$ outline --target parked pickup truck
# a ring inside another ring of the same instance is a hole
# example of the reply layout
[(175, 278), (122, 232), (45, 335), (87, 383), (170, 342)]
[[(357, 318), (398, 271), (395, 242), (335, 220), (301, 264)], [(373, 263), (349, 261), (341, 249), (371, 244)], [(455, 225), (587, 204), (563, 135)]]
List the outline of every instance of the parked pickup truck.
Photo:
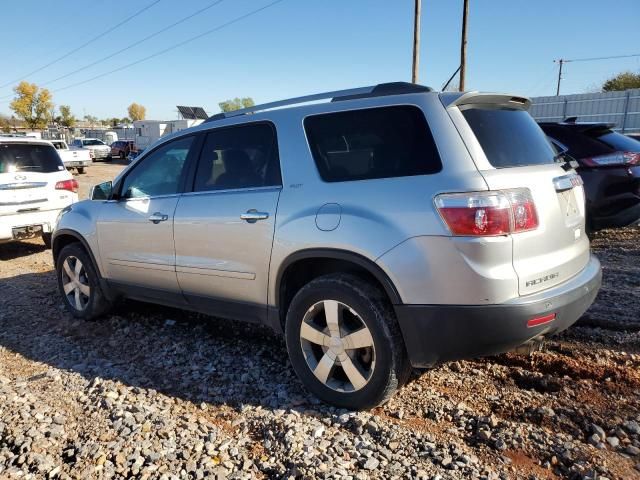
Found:
[(64, 140), (51, 140), (51, 142), (56, 149), (62, 160), (65, 167), (69, 170), (75, 168), (79, 174), (85, 173), (85, 168), (91, 165), (92, 161), (90, 153), (90, 150), (83, 148), (70, 148)]
[(73, 149), (74, 147), (81, 148), (85, 148), (89, 150), (92, 160), (96, 160), (111, 161), (111, 148), (107, 145), (101, 140), (94, 138), (80, 138), (74, 140), (71, 146)]

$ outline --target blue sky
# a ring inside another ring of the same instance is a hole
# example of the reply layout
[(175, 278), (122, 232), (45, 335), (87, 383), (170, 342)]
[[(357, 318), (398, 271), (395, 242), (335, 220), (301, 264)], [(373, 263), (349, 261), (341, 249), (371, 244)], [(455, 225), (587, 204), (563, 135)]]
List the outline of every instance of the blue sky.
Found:
[[(126, 108), (133, 100), (146, 106), (148, 119), (176, 119), (175, 104), (202, 106), (210, 113), (217, 113), (219, 101), (238, 96), (251, 96), (258, 103), (315, 92), (410, 79), (413, 0), (285, 0), (250, 17), (148, 61), (85, 84), (55, 91), (148, 56), (268, 4), (273, 0), (225, 0), (196, 17), (110, 59), (67, 78), (45, 85), (53, 92), (55, 104), (70, 104), (77, 118), (89, 113), (101, 118), (126, 115)], [(595, 0), (470, 0), (467, 89), (504, 91), (533, 96), (555, 94), (557, 67), (552, 60), (560, 57), (569, 59), (640, 53), (637, 37), (640, 18), (640, 0), (619, 0), (607, 3)], [(61, 2), (24, 0), (2, 3), (0, 38), (0, 85), (18, 79), (102, 33), (154, 0), (68, 0)], [(26, 79), (41, 85), (124, 47), (212, 3), (213, 0), (161, 1), (108, 35)], [(423, 0), (420, 82), (439, 89), (459, 64), (460, 21), (462, 0)], [(622, 70), (640, 71), (640, 57), (634, 58), (565, 64), (562, 93), (577, 93), (596, 90), (607, 77)], [(0, 88), (0, 113), (11, 114), (8, 104), (11, 87)]]

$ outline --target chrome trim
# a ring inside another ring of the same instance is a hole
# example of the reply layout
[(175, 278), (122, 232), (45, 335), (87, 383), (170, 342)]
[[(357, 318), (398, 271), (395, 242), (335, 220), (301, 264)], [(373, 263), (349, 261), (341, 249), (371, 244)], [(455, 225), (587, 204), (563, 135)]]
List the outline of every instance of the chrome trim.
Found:
[(0, 206), (12, 206), (27, 205), (37, 203), (45, 202), (49, 199), (45, 198), (44, 199), (40, 199), (30, 200), (19, 202), (0, 202)]
[(19, 182), (21, 183), (1, 184), (0, 186), (0, 190), (16, 190), (34, 188), (39, 188), (46, 187), (48, 183), (46, 182)]
[(553, 179), (554, 186), (556, 191), (559, 192), (569, 190), (575, 187), (583, 185), (583, 182), (580, 176), (576, 173), (572, 173), (560, 176)]
[(255, 191), (267, 191), (274, 190), (272, 191), (282, 190), (282, 185), (275, 186), (251, 187), (243, 188), (225, 189), (204, 191), (186, 192), (181, 195), (186, 196), (196, 196), (212, 194), (218, 194), (233, 193)]

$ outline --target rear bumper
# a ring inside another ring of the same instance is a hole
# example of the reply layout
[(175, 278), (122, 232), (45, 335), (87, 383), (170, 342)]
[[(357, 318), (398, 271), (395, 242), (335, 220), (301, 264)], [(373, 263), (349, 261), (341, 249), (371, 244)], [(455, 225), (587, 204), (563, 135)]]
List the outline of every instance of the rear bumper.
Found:
[[(395, 305), (396, 313), (411, 363), (415, 367), (426, 367), (445, 361), (504, 353), (538, 337), (551, 335), (564, 330), (577, 321), (593, 302), (601, 285), (602, 276), (600, 264), (596, 257), (592, 256), (583, 271), (569, 281), (545, 291), (498, 305)], [(526, 326), (529, 320), (555, 313), (555, 319), (543, 324), (531, 327)]]
[(34, 226), (42, 226), (42, 233), (52, 233), (59, 214), (62, 209), (56, 209), (54, 210), (40, 211), (0, 216), (0, 243), (14, 241), (13, 230), (18, 228)]
[(63, 162), (65, 167), (68, 168), (83, 167), (87, 167), (91, 165), (91, 160), (72, 160), (64, 162)]

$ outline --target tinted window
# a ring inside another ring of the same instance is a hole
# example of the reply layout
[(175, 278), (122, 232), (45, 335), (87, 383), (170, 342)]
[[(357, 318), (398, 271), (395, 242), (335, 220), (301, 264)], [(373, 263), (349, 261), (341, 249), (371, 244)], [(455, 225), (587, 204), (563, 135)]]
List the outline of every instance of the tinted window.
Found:
[(259, 124), (217, 129), (208, 133), (205, 140), (198, 165), (194, 185), (194, 191), (205, 191), (281, 185), (277, 145), (274, 127), (269, 124), (263, 123)]
[(605, 143), (613, 148), (618, 151), (633, 152), (640, 152), (640, 142), (636, 140), (616, 132), (610, 131), (597, 137), (598, 140)]
[(101, 145), (105, 145), (105, 143), (99, 140), (93, 139), (95, 140), (84, 140), (83, 139), (82, 144), (86, 146), (88, 145), (90, 146)]
[(48, 145), (9, 143), (5, 144), (0, 144), (0, 173), (27, 172), (39, 172), (44, 173), (55, 172), (65, 170), (60, 158), (54, 147)]
[(123, 198), (138, 198), (150, 196), (169, 195), (179, 193), (185, 162), (194, 137), (190, 136), (172, 141), (152, 152), (137, 165), (125, 178), (121, 190)]
[(574, 127), (570, 127), (559, 125), (543, 125), (542, 128), (548, 135), (557, 140), (567, 147), (569, 155), (577, 159), (579, 159), (612, 153), (613, 151), (609, 146), (586, 134), (579, 131)]
[(528, 112), (522, 110), (503, 108), (471, 108), (461, 111), (475, 135), (491, 165), (498, 168), (545, 164), (554, 162), (555, 151), (540, 128)]
[(306, 118), (304, 124), (308, 140), (316, 165), (323, 180), (329, 182), (347, 181), (432, 174), (441, 170), (442, 166), (434, 141), (423, 114), (417, 107), (403, 106), (394, 106), (317, 115)]

